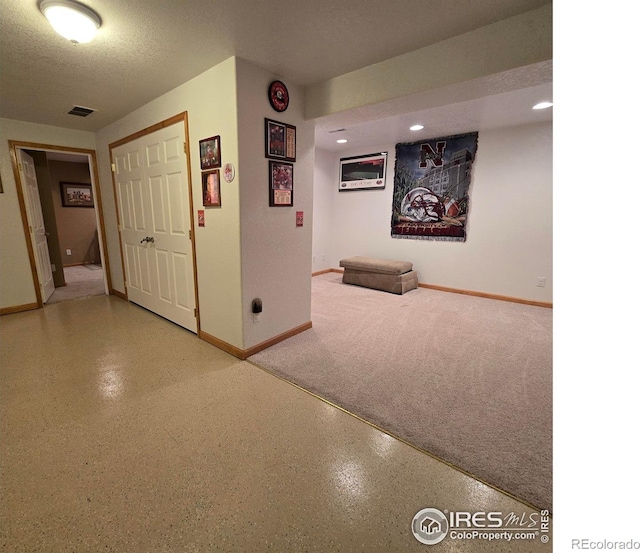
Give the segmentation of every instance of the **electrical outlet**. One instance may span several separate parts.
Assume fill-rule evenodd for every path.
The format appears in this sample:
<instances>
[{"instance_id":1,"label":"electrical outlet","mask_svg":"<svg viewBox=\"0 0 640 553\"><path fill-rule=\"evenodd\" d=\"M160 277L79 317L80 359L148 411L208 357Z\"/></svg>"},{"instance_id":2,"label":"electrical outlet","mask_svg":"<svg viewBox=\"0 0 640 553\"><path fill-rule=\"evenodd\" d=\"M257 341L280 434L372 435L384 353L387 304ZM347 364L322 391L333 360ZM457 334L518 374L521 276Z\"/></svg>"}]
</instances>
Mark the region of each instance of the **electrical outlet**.
<instances>
[{"instance_id":1,"label":"electrical outlet","mask_svg":"<svg viewBox=\"0 0 640 553\"><path fill-rule=\"evenodd\" d=\"M316 257L314 255L312 258L312 262L314 265L316 261Z\"/></svg>"},{"instance_id":2,"label":"electrical outlet","mask_svg":"<svg viewBox=\"0 0 640 553\"><path fill-rule=\"evenodd\" d=\"M253 316L253 322L256 323L260 322L260 314L258 313L254 313Z\"/></svg>"},{"instance_id":3,"label":"electrical outlet","mask_svg":"<svg viewBox=\"0 0 640 553\"><path fill-rule=\"evenodd\" d=\"M72 256L72 252L71 249L66 249L66 255L70 256L71 254Z\"/></svg>"},{"instance_id":4,"label":"electrical outlet","mask_svg":"<svg viewBox=\"0 0 640 553\"><path fill-rule=\"evenodd\" d=\"M322 261L325 262L326 260L326 255L323 254L322 257Z\"/></svg>"},{"instance_id":5,"label":"electrical outlet","mask_svg":"<svg viewBox=\"0 0 640 553\"><path fill-rule=\"evenodd\" d=\"M55 264L52 263L51 265L52 273L56 272L56 268Z\"/></svg>"},{"instance_id":6,"label":"electrical outlet","mask_svg":"<svg viewBox=\"0 0 640 553\"><path fill-rule=\"evenodd\" d=\"M537 282L537 287L545 287L546 283L546 278L544 277L538 277Z\"/></svg>"}]
</instances>

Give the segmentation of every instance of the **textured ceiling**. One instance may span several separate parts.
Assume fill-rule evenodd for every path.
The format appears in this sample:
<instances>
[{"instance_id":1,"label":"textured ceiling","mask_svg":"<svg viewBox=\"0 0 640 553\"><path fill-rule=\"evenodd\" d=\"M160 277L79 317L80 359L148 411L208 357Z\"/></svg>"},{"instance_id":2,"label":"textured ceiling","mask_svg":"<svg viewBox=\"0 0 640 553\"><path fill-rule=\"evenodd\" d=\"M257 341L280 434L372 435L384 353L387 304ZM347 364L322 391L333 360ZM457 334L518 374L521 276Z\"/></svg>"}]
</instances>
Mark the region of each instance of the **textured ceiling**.
<instances>
[{"instance_id":1,"label":"textured ceiling","mask_svg":"<svg viewBox=\"0 0 640 553\"><path fill-rule=\"evenodd\" d=\"M371 0L85 0L86 4L101 14L103 24L96 39L88 44L75 46L56 34L39 11L36 0L0 0L0 117L91 131L96 131L233 55L243 58L299 85L313 84L548 4L550 0L396 0L392 2ZM98 110L85 119L66 114L74 104Z\"/></svg>"}]
</instances>

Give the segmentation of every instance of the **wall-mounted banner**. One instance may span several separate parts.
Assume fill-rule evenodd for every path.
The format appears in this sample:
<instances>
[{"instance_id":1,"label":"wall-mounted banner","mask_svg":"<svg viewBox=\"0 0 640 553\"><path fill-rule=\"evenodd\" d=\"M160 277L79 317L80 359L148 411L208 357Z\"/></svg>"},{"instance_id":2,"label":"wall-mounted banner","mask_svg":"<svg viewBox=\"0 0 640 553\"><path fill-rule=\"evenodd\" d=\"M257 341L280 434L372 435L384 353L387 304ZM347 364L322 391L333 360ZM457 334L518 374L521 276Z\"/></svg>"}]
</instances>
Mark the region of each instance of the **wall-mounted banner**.
<instances>
[{"instance_id":1,"label":"wall-mounted banner","mask_svg":"<svg viewBox=\"0 0 640 553\"><path fill-rule=\"evenodd\" d=\"M391 226L391 237L396 238L461 241L466 241L466 227L469 210L469 192L471 180L471 168L476 155L478 132L396 145L396 154L393 203Z\"/></svg>"}]
</instances>

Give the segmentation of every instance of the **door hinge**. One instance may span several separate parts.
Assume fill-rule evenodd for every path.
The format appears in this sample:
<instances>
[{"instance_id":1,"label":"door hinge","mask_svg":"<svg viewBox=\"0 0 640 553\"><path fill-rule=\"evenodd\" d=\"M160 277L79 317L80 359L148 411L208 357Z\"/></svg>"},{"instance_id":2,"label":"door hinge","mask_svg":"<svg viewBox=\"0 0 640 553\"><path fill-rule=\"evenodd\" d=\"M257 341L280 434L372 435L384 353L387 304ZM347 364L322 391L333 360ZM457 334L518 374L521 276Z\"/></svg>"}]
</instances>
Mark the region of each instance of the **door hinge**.
<instances>
[{"instance_id":1,"label":"door hinge","mask_svg":"<svg viewBox=\"0 0 640 553\"><path fill-rule=\"evenodd\" d=\"M33 233L33 230L31 225L29 225L29 232L32 233Z\"/></svg>"},{"instance_id":2,"label":"door hinge","mask_svg":"<svg viewBox=\"0 0 640 553\"><path fill-rule=\"evenodd\" d=\"M187 146L186 142L183 142L183 147L185 155L187 152Z\"/></svg>"},{"instance_id":3,"label":"door hinge","mask_svg":"<svg viewBox=\"0 0 640 553\"><path fill-rule=\"evenodd\" d=\"M192 232L193 231L189 230L189 240L192 240Z\"/></svg>"},{"instance_id":4,"label":"door hinge","mask_svg":"<svg viewBox=\"0 0 640 553\"><path fill-rule=\"evenodd\" d=\"M22 162L20 162L19 164L18 162L19 172L23 173L21 172L23 172Z\"/></svg>"},{"instance_id":5,"label":"door hinge","mask_svg":"<svg viewBox=\"0 0 640 553\"><path fill-rule=\"evenodd\" d=\"M112 173L113 171L115 174L116 170L116 167L114 163L112 163L111 166Z\"/></svg>"},{"instance_id":6,"label":"door hinge","mask_svg":"<svg viewBox=\"0 0 640 553\"><path fill-rule=\"evenodd\" d=\"M197 317L197 308L194 308L194 317Z\"/></svg>"}]
</instances>

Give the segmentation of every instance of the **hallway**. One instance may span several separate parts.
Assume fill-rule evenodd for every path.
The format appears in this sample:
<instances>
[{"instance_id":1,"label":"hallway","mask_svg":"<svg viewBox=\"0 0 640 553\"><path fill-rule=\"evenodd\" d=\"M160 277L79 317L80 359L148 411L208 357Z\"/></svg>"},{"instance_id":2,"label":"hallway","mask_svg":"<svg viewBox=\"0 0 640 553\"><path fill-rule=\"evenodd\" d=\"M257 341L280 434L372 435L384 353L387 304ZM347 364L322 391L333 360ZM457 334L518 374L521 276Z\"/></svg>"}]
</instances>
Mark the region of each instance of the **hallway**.
<instances>
[{"instance_id":1,"label":"hallway","mask_svg":"<svg viewBox=\"0 0 640 553\"><path fill-rule=\"evenodd\" d=\"M83 265L79 265L64 267L64 273L66 286L56 288L46 304L51 304L69 300L105 294L103 270L101 266L96 264L87 264Z\"/></svg>"},{"instance_id":2,"label":"hallway","mask_svg":"<svg viewBox=\"0 0 640 553\"><path fill-rule=\"evenodd\" d=\"M2 449L1 543L3 551L90 552L292 551L353 552L426 551L411 533L411 520L419 510L429 508L532 513L527 507L245 361L238 360L163 319L110 295L54 304L45 309L1 317L0 402ZM446 539L437 547L438 551L488 552L515 551L551 551L550 543Z\"/></svg>"}]
</instances>

